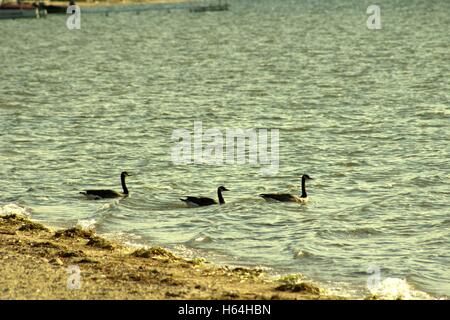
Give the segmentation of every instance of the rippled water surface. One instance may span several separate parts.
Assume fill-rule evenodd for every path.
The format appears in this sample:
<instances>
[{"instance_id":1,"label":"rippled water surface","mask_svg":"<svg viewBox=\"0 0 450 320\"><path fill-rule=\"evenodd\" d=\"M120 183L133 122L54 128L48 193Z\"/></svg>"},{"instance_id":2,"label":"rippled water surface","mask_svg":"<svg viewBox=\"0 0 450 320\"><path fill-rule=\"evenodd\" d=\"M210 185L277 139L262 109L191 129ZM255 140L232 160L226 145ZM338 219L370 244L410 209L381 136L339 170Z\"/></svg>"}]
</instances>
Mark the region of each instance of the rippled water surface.
<instances>
[{"instance_id":1,"label":"rippled water surface","mask_svg":"<svg viewBox=\"0 0 450 320\"><path fill-rule=\"evenodd\" d=\"M450 1L381 1L382 30L368 30L366 25L368 1L263 1L233 1L230 12L195 14L182 10L105 14L82 14L82 30L67 31L64 16L49 16L46 20L0 20L0 138L0 205L16 204L30 209L32 218L58 226L94 225L99 233L109 234L129 242L147 245L162 244L188 256L204 256L216 262L269 267L272 273L302 273L328 288L359 296L367 294L368 267L380 267L382 286L397 290L409 285L408 294L427 293L435 297L450 296L450 200L450 102ZM280 130L280 166L277 176L263 176L259 166L241 165L212 166L202 165L174 165L171 160L172 131L180 128L193 131L194 121L202 121L204 128L264 128ZM78 194L82 189L104 187L120 190L119 175L123 169L135 175L127 180L131 196L121 201L87 201ZM263 192L298 192L303 172L315 178L307 186L312 201L307 205L267 203L256 195ZM191 209L185 208L179 198L186 195L214 196L218 185L229 187L225 205Z\"/></svg>"}]
</instances>

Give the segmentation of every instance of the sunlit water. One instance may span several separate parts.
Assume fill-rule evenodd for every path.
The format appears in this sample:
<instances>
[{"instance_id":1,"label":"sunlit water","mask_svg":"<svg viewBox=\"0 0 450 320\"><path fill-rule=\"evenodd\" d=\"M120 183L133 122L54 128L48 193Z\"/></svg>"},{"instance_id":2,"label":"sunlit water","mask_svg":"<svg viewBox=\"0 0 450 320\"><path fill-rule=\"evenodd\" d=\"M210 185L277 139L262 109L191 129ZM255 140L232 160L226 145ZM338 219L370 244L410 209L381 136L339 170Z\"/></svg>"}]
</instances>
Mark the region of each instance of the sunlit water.
<instances>
[{"instance_id":1,"label":"sunlit water","mask_svg":"<svg viewBox=\"0 0 450 320\"><path fill-rule=\"evenodd\" d=\"M273 273L301 273L335 291L355 296L367 295L368 268L380 268L379 292L407 297L448 297L450 293L450 217L449 213L450 99L449 37L450 23L450 1L380 1L383 29L375 31L366 28L368 1L234 1L230 12L195 14L182 10L102 15L82 13L82 30L68 31L63 15L37 20L0 20L1 43L0 130L0 202L2 213L20 209L11 204L22 206L35 219L57 226L89 225L99 232L135 244L167 246L186 256L203 256L218 263L265 266ZM280 166L277 176L263 176L260 166L240 165L213 166L201 165L174 165L171 160L172 131L182 128L192 131L194 121L202 121L204 128L263 128L280 130ZM131 196L121 201L87 201L77 193L85 188L120 188L119 175L123 169L135 175L127 180ZM303 172L315 178L307 187L312 201L307 205L267 203L256 195L263 192L298 192ZM220 184L229 188L225 205L188 209L178 198L187 195L216 196L215 191Z\"/></svg>"}]
</instances>

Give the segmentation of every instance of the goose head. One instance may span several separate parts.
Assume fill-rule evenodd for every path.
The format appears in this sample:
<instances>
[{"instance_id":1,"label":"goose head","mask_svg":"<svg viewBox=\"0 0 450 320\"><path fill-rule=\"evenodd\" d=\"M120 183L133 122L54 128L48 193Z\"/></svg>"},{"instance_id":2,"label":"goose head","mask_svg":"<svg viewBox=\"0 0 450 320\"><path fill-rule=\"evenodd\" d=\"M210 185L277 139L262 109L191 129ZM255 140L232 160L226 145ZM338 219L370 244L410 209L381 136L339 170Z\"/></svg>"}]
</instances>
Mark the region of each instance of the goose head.
<instances>
[{"instance_id":1,"label":"goose head","mask_svg":"<svg viewBox=\"0 0 450 320\"><path fill-rule=\"evenodd\" d=\"M121 175L122 178L127 177L132 175L127 172L125 171L124 170L121 174Z\"/></svg>"},{"instance_id":2,"label":"goose head","mask_svg":"<svg viewBox=\"0 0 450 320\"><path fill-rule=\"evenodd\" d=\"M221 186L217 189L220 191L228 191L230 190L224 187L225 186Z\"/></svg>"},{"instance_id":3,"label":"goose head","mask_svg":"<svg viewBox=\"0 0 450 320\"><path fill-rule=\"evenodd\" d=\"M311 178L308 174L304 174L302 177L302 179L309 180L313 180L313 178Z\"/></svg>"}]
</instances>

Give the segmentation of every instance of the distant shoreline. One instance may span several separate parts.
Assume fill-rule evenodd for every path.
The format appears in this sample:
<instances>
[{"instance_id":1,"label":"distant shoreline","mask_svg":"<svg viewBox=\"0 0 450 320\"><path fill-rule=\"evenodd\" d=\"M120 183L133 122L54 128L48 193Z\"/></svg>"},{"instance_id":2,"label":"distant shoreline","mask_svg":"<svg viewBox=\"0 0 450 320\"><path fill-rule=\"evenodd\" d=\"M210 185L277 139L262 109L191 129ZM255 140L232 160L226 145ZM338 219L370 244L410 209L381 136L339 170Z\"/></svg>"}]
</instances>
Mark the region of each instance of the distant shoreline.
<instances>
[{"instance_id":1,"label":"distant shoreline","mask_svg":"<svg viewBox=\"0 0 450 320\"><path fill-rule=\"evenodd\" d=\"M98 236L92 231L76 228L57 230L32 221L23 216L10 214L0 217L0 262L2 269L0 299L252 299L302 299L343 299L340 297L328 295L314 284L295 276L288 276L277 280L268 276L261 269L223 266L216 266L200 258L190 260L179 257L167 250L160 247L136 249ZM74 270L79 273L71 274Z\"/></svg>"},{"instance_id":2,"label":"distant shoreline","mask_svg":"<svg viewBox=\"0 0 450 320\"><path fill-rule=\"evenodd\" d=\"M81 8L107 7L114 6L125 6L133 5L156 4L168 4L187 3L193 1L181 0L122 0L106 0L104 1L75 1L76 5L77 5ZM46 5L61 6L68 6L69 1L50 1L47 0L43 1ZM33 1L22 1L25 3L32 3L40 1L38 0Z\"/></svg>"}]
</instances>

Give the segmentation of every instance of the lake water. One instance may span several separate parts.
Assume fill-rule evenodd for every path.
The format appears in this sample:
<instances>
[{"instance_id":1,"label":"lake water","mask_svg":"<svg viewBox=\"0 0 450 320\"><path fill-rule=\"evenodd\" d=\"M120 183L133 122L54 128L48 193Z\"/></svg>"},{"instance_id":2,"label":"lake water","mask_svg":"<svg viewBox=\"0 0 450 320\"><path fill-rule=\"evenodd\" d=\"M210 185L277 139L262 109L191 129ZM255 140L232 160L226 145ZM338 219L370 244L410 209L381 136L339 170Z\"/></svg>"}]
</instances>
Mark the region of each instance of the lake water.
<instances>
[{"instance_id":1,"label":"lake water","mask_svg":"<svg viewBox=\"0 0 450 320\"><path fill-rule=\"evenodd\" d=\"M368 270L380 270L376 291L387 297L421 298L450 296L450 120L450 1L376 1L381 8L382 30L369 30L366 25L368 1L262 1L231 1L230 12L195 14L186 10L156 11L81 15L81 30L67 30L64 16L50 16L45 19L0 21L1 42L0 49L0 211L11 211L12 203L31 211L31 218L56 226L86 225L125 242L142 245L164 245L186 256L202 256L217 263L266 267L272 274L301 273L333 292L359 297L369 294L367 283L375 278ZM277 175L265 176L258 165L174 165L170 154L176 142L170 138L175 129L192 131L197 120L206 128L279 129L279 169ZM127 180L131 196L123 200L87 201L78 192L88 188L111 188L121 191L119 176L123 169L134 175ZM311 201L306 205L266 202L257 195L264 192L299 192L301 174L308 173L313 179L307 185ZM191 194L215 197L219 184L228 187L224 205L187 209L178 198Z\"/></svg>"}]
</instances>

